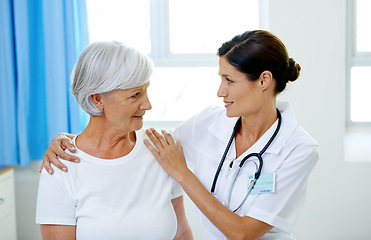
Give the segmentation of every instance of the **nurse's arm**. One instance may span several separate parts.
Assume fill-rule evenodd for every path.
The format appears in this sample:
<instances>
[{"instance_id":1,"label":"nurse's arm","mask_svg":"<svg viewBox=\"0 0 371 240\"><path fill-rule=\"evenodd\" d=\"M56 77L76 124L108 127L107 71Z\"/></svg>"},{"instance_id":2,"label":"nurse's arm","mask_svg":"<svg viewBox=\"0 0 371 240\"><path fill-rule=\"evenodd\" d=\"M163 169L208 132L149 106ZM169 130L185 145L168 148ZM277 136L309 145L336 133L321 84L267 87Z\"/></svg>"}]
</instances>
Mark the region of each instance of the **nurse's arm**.
<instances>
[{"instance_id":1,"label":"nurse's arm","mask_svg":"<svg viewBox=\"0 0 371 240\"><path fill-rule=\"evenodd\" d=\"M146 145L166 172L176 180L177 180L187 194L203 214L229 239L234 240L249 240L258 239L273 228L271 225L247 216L241 217L230 210L218 201L215 197L211 195L194 174L188 169L182 149L182 148L178 141L176 144L170 134L163 132L165 138L153 129L145 131L157 149L154 148L149 142L145 140Z\"/></svg>"},{"instance_id":2,"label":"nurse's arm","mask_svg":"<svg viewBox=\"0 0 371 240\"><path fill-rule=\"evenodd\" d=\"M186 216L184 206L183 196L179 197L171 200L177 219L177 231L174 240L193 240L193 235L187 219Z\"/></svg>"},{"instance_id":3,"label":"nurse's arm","mask_svg":"<svg viewBox=\"0 0 371 240\"><path fill-rule=\"evenodd\" d=\"M48 171L49 175L54 173L54 171L50 164L51 163L63 171L67 172L67 167L58 160L58 157L62 158L62 159L74 162L79 162L79 159L76 157L68 154L63 150L67 149L72 152L75 152L76 150L71 140L76 136L71 134L65 133L60 133L52 139L51 143L45 153L43 161L39 169L40 174L43 168L44 168Z\"/></svg>"},{"instance_id":4,"label":"nurse's arm","mask_svg":"<svg viewBox=\"0 0 371 240\"><path fill-rule=\"evenodd\" d=\"M231 211L218 201L215 197L211 195L192 172L188 170L177 179L184 190L190 198L207 218L229 239L233 240L235 239L239 240L258 239L273 228L271 225L247 216L241 217Z\"/></svg>"},{"instance_id":5,"label":"nurse's arm","mask_svg":"<svg viewBox=\"0 0 371 240\"><path fill-rule=\"evenodd\" d=\"M72 225L57 225L45 224L41 224L40 227L42 238L44 240L75 240L76 238L76 226Z\"/></svg>"}]
</instances>

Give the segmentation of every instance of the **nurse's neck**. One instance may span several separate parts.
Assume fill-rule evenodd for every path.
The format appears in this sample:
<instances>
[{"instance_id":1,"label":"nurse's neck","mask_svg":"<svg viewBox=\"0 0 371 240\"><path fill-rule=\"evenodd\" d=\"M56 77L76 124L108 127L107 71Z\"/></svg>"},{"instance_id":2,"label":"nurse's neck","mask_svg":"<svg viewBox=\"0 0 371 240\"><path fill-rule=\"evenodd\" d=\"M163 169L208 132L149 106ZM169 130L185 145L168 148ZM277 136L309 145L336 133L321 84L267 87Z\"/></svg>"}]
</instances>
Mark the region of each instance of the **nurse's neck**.
<instances>
[{"instance_id":1,"label":"nurse's neck","mask_svg":"<svg viewBox=\"0 0 371 240\"><path fill-rule=\"evenodd\" d=\"M276 106L267 108L256 113L248 116L241 116L241 123L238 129L235 137L236 149L236 157L240 156L243 153L256 143L264 134L274 123L277 119Z\"/></svg>"}]
</instances>

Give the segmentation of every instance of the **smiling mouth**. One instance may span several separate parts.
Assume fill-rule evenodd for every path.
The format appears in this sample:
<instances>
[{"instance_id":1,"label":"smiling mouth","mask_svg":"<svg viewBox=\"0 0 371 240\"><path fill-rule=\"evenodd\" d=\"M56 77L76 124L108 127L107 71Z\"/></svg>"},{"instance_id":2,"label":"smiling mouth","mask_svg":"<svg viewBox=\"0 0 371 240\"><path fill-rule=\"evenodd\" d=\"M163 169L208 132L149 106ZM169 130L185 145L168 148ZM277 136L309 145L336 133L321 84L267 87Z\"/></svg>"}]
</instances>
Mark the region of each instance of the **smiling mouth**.
<instances>
[{"instance_id":1,"label":"smiling mouth","mask_svg":"<svg viewBox=\"0 0 371 240\"><path fill-rule=\"evenodd\" d=\"M144 114L141 115L133 116L134 118L143 119Z\"/></svg>"},{"instance_id":2,"label":"smiling mouth","mask_svg":"<svg viewBox=\"0 0 371 240\"><path fill-rule=\"evenodd\" d=\"M226 108L233 104L233 102L225 102L224 101L225 105Z\"/></svg>"}]
</instances>

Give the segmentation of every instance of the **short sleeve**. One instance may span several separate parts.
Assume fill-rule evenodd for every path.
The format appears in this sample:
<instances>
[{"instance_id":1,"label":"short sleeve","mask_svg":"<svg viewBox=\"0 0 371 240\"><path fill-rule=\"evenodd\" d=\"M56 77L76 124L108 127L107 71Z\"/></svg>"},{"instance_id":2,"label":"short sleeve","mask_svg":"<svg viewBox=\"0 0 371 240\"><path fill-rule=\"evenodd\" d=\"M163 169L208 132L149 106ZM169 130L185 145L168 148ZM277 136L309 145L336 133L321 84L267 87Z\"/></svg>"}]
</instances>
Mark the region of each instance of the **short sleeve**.
<instances>
[{"instance_id":1,"label":"short sleeve","mask_svg":"<svg viewBox=\"0 0 371 240\"><path fill-rule=\"evenodd\" d=\"M36 211L36 223L41 224L47 224L70 225L76 225L75 212L75 205L70 193L67 189L65 181L66 178L62 178L61 174L69 174L64 172L63 172L58 169L54 168L56 172L52 175L48 174L44 168L40 176L38 193Z\"/></svg>"},{"instance_id":2,"label":"short sleeve","mask_svg":"<svg viewBox=\"0 0 371 240\"><path fill-rule=\"evenodd\" d=\"M174 129L171 132L175 140L179 140L183 148L183 151L185 155L188 166L192 168L196 165L195 161L197 154L196 144L198 140L200 132L199 133L200 128L202 129L207 128L210 123L209 116L219 107L215 106L209 106L197 114L182 123Z\"/></svg>"},{"instance_id":3,"label":"short sleeve","mask_svg":"<svg viewBox=\"0 0 371 240\"><path fill-rule=\"evenodd\" d=\"M287 158L276 172L276 192L269 194L262 194L255 200L254 205L250 207L246 215L265 222L269 224L290 233L293 224L301 209L304 203L306 190L309 176L316 164L319 158L318 147L313 145L311 146L303 145L297 147Z\"/></svg>"},{"instance_id":4,"label":"short sleeve","mask_svg":"<svg viewBox=\"0 0 371 240\"><path fill-rule=\"evenodd\" d=\"M174 180L174 183L171 194L172 195L172 199L174 199L179 197L183 195L184 193L184 191L178 182Z\"/></svg>"},{"instance_id":5,"label":"short sleeve","mask_svg":"<svg viewBox=\"0 0 371 240\"><path fill-rule=\"evenodd\" d=\"M193 147L194 129L194 125L197 118L197 116L195 116L191 118L182 123L170 132L176 141L179 140L182 146L185 157L186 157L187 165L193 167L194 165L193 161L191 161L195 158L194 156L195 150Z\"/></svg>"}]
</instances>

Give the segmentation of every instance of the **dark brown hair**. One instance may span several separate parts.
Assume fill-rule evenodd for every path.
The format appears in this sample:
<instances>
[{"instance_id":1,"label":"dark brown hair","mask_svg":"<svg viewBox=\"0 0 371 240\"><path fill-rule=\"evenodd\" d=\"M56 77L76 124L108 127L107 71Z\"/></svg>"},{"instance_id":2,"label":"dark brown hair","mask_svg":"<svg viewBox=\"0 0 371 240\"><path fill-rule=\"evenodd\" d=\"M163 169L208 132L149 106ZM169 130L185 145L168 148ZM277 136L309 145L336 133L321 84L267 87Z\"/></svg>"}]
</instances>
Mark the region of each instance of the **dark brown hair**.
<instances>
[{"instance_id":1,"label":"dark brown hair","mask_svg":"<svg viewBox=\"0 0 371 240\"><path fill-rule=\"evenodd\" d=\"M260 30L256 30L254 31L248 31L236 36L229 41L225 42L218 50L217 56L226 56L228 62L232 65L239 71L247 74L249 80L254 81L258 79L263 71L269 70L276 81L276 93L280 93L285 89L286 85L289 81L295 81L300 75L301 66L292 59L288 57L288 54L285 46L280 39L268 31Z\"/></svg>"}]
</instances>

